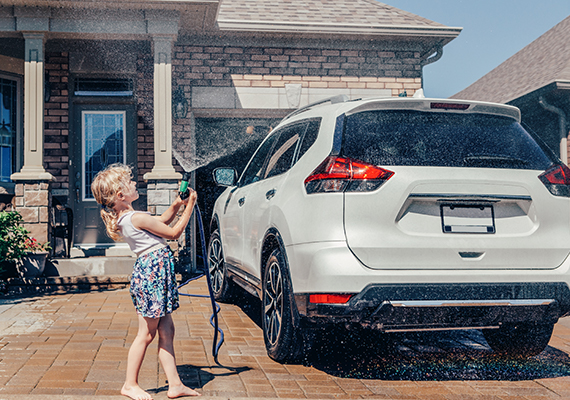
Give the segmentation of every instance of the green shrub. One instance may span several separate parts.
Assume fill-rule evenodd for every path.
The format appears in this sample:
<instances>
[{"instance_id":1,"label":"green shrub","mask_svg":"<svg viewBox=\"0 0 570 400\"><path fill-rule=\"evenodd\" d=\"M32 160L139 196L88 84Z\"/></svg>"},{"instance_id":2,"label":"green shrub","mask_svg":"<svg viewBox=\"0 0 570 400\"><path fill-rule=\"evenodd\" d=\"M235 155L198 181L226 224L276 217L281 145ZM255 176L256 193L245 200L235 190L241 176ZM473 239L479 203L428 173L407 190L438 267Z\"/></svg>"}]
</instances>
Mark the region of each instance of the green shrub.
<instances>
[{"instance_id":1,"label":"green shrub","mask_svg":"<svg viewBox=\"0 0 570 400\"><path fill-rule=\"evenodd\" d=\"M0 213L0 262L7 261L14 261L19 259L27 253L26 242L29 238L29 232L22 226L23 218L18 212L12 211L4 211Z\"/></svg>"}]
</instances>

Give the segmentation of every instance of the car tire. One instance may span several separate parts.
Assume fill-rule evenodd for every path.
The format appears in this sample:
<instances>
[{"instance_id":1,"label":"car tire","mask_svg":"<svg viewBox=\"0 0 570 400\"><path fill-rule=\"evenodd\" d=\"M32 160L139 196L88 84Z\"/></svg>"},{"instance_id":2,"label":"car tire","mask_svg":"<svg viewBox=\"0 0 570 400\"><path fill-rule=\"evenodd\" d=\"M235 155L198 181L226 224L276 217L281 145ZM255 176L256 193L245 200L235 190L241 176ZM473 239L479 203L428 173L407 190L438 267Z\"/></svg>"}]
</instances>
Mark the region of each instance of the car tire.
<instances>
[{"instance_id":1,"label":"car tire","mask_svg":"<svg viewBox=\"0 0 570 400\"><path fill-rule=\"evenodd\" d=\"M553 330L554 324L546 323L548 324L528 324L510 325L504 326L498 329L484 329L483 334L487 342L494 352L502 356L520 358L525 358L535 356L541 353L547 346L550 340Z\"/></svg>"},{"instance_id":2,"label":"car tire","mask_svg":"<svg viewBox=\"0 0 570 400\"><path fill-rule=\"evenodd\" d=\"M208 246L208 266L212 287L212 291L216 300L222 302L231 300L235 291L234 283L232 282L227 273L227 269L224 261L222 244L218 229L211 234Z\"/></svg>"},{"instance_id":3,"label":"car tire","mask_svg":"<svg viewBox=\"0 0 570 400\"><path fill-rule=\"evenodd\" d=\"M295 324L296 312L289 275L284 257L280 249L275 249L271 254L266 263L263 275L262 286L262 325L265 343L268 355L273 359L279 362L295 362L300 360L304 354L304 335L302 329Z\"/></svg>"}]
</instances>

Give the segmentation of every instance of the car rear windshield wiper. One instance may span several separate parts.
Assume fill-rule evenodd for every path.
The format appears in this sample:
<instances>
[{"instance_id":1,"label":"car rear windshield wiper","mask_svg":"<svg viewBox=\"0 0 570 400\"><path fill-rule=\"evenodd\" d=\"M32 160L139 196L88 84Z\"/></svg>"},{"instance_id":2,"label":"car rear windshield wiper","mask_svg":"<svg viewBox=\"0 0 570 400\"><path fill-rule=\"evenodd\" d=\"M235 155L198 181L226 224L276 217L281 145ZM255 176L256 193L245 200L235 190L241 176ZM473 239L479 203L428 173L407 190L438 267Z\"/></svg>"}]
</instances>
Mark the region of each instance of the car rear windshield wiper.
<instances>
[{"instance_id":1,"label":"car rear windshield wiper","mask_svg":"<svg viewBox=\"0 0 570 400\"><path fill-rule=\"evenodd\" d=\"M509 156L491 155L472 155L464 157L463 162L466 164L475 166L496 165L508 166L527 165L528 161Z\"/></svg>"}]
</instances>

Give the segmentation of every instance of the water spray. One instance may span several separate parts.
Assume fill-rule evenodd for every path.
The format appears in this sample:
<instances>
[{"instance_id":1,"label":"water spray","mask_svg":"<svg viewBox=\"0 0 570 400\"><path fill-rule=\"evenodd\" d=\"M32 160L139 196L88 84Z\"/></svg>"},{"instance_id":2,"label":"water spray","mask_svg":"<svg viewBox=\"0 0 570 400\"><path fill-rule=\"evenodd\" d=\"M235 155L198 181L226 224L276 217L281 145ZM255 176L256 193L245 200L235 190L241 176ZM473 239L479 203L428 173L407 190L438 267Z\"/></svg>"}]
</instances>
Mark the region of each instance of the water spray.
<instances>
[{"instance_id":1,"label":"water spray","mask_svg":"<svg viewBox=\"0 0 570 400\"><path fill-rule=\"evenodd\" d=\"M214 329L214 335L212 349L212 355L217 362L217 360L219 349L224 341L224 334L221 328L219 328L218 315L221 308L216 302L214 297L208 265L205 238L201 213L197 203L194 206L198 223L201 242L203 265L203 273L186 281L178 286L179 289L192 281L196 280L204 276L206 276L207 283L209 292L209 296L192 294L179 293L180 295L192 297L200 297L204 298L209 297L210 299L212 310L212 314L210 318L210 323ZM190 172L185 172L184 171L179 190L179 196L184 200L190 196L190 191L188 190L189 182L191 176ZM220 339L218 342L218 333L220 333Z\"/></svg>"}]
</instances>

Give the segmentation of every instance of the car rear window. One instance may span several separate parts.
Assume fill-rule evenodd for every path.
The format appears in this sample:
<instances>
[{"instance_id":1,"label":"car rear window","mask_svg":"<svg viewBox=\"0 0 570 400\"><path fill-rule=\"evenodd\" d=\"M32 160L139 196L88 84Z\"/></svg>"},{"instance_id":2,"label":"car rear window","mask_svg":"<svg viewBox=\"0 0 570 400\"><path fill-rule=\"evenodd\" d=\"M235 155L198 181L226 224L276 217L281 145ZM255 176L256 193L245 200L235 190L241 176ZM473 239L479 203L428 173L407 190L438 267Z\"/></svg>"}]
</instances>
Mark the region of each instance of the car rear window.
<instances>
[{"instance_id":1,"label":"car rear window","mask_svg":"<svg viewBox=\"0 0 570 400\"><path fill-rule=\"evenodd\" d=\"M481 114L463 114L407 111L380 110L357 113L347 116L343 138L342 155L354 158L376 165L467 167L545 170L554 162L524 128L511 118Z\"/></svg>"}]
</instances>

